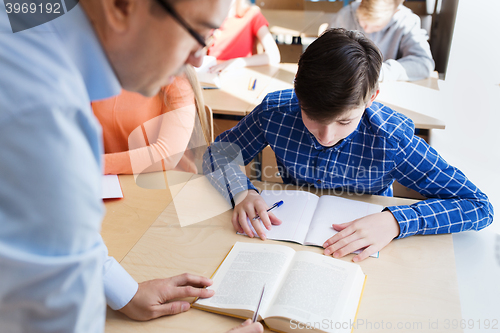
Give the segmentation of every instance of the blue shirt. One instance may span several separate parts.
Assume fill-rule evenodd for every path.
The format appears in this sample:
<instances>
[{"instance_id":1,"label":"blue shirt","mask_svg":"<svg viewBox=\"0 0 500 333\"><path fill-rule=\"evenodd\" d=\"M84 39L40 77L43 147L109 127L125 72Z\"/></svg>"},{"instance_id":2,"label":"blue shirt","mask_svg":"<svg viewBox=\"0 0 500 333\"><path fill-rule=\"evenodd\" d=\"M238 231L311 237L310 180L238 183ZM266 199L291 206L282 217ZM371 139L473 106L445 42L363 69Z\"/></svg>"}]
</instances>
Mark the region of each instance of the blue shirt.
<instances>
[{"instance_id":1,"label":"blue shirt","mask_svg":"<svg viewBox=\"0 0 500 333\"><path fill-rule=\"evenodd\" d=\"M335 189L337 193L344 192L392 196L392 183L396 180L406 187L416 190L428 199L412 205L387 207L398 221L400 228L399 238L417 234L430 234L447 233L482 229L493 221L493 208L487 197L456 168L450 165L431 147L422 139L414 135L414 123L405 116L377 102L366 109L356 130L333 147L323 147L307 129L302 121L300 106L293 90L285 90L268 94L260 105L234 127L218 136L205 159L204 172L229 201L240 191L255 188L241 171L239 164L247 164L268 145L273 149L283 182L300 186L329 189Z\"/></svg>"},{"instance_id":2,"label":"blue shirt","mask_svg":"<svg viewBox=\"0 0 500 333\"><path fill-rule=\"evenodd\" d=\"M120 93L120 85L85 14L78 5L66 14L43 25L16 33L12 32L3 2L0 3L0 240L0 328L6 332L99 332L104 330L105 302L103 289L112 296L114 286L122 286L112 275L121 275L131 286L131 290L124 292L127 303L137 290L137 285L114 260L106 258L107 252L99 233L104 211L101 196L102 167L101 156L103 152L100 126L90 108L91 100L106 98Z\"/></svg>"}]
</instances>

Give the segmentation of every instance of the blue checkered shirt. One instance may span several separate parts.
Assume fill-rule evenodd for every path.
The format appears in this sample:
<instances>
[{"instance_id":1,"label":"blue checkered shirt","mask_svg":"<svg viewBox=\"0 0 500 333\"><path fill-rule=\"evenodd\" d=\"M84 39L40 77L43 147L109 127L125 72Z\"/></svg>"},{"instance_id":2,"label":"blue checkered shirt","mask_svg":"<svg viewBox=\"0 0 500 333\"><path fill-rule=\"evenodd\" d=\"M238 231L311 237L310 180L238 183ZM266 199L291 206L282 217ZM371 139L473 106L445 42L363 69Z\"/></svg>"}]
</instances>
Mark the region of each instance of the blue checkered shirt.
<instances>
[{"instance_id":1,"label":"blue checkered shirt","mask_svg":"<svg viewBox=\"0 0 500 333\"><path fill-rule=\"evenodd\" d=\"M469 230L479 230L491 224L493 217L493 208L488 199L461 171L450 165L431 147L422 139L414 134L414 124L409 118L377 102L366 109L356 130L334 147L323 147L303 124L298 101L293 89L269 93L260 105L234 127L218 136L205 155L204 170L210 180L229 201L240 191L255 188L241 170L241 165L247 164L268 145L272 148L284 183L347 192L392 196L392 183L396 180L407 187L415 190L429 199L410 205L386 207L398 221L400 228L399 238L417 234L435 234L459 232Z\"/></svg>"}]
</instances>

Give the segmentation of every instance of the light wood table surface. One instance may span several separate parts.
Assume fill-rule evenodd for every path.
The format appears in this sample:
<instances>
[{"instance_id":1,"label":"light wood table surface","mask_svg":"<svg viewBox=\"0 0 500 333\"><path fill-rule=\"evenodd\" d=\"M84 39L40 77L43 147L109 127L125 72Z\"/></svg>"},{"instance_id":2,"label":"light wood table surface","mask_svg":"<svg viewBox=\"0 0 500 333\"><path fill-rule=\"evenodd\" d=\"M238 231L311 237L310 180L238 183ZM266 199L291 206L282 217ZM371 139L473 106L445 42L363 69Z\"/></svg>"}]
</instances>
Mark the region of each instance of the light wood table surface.
<instances>
[{"instance_id":1,"label":"light wood table surface","mask_svg":"<svg viewBox=\"0 0 500 333\"><path fill-rule=\"evenodd\" d=\"M282 35L301 36L302 32L306 30L320 17L325 13L321 11L288 10L279 10L261 9L262 13L269 23L269 29L272 34L277 35Z\"/></svg>"},{"instance_id":2,"label":"light wood table surface","mask_svg":"<svg viewBox=\"0 0 500 333\"><path fill-rule=\"evenodd\" d=\"M274 91L293 88L293 82L297 68L297 64L293 63L281 63L276 66L261 66L242 68L232 71L223 72L221 75L221 89L211 89L203 91L205 103L211 107L214 114L231 115L243 117L252 111L263 99L267 94ZM437 77L431 77L427 79L413 82L394 82L390 84L381 84L381 98L377 100L394 109L404 114L414 121L415 127L419 129L445 129L445 123L438 119L415 111L408 107L403 107L395 103L391 103L391 96L399 93L401 87L406 88L405 92L410 98L418 98L418 91L412 95L412 88L438 90L438 81ZM253 78L257 79L255 90L248 90L249 84Z\"/></svg>"},{"instance_id":3,"label":"light wood table surface","mask_svg":"<svg viewBox=\"0 0 500 333\"><path fill-rule=\"evenodd\" d=\"M389 85L381 85L381 89L384 93L384 100L376 99L391 108L403 114L412 119L415 125L415 128L422 129L445 129L445 123L438 119L415 111L409 108L403 107L397 104L386 102L386 100L391 100L391 95L398 93L397 87L403 85L410 89L406 89L409 96L409 98L418 98L417 94L412 96L411 95L411 87L418 88L424 87L431 89L438 90L437 76L434 76L427 79L413 82L396 82ZM262 91L258 98L259 102L265 97L267 93L274 91L293 88L293 81L297 68L297 64L285 63L286 64L281 64L279 69L266 87Z\"/></svg>"},{"instance_id":4,"label":"light wood table surface","mask_svg":"<svg viewBox=\"0 0 500 333\"><path fill-rule=\"evenodd\" d=\"M368 277L357 320L358 327L354 332L384 332L379 325L392 325L394 332L461 332L461 330L448 330L444 328L445 320L461 319L453 246L451 235L416 236L394 241L382 250L378 259L369 258L359 264ZM144 214L144 210L163 211L143 235L138 232L139 242L129 239L129 246L134 246L120 263L138 281L171 276L187 272L210 277L236 241L257 242L263 241L235 234L230 221L232 211L228 211L202 222L181 228L173 202L164 209L165 201L145 199L155 197L130 184L130 176L121 176L124 193L123 206L126 212L120 219L106 217L108 228L119 227L122 223L147 225L152 217ZM136 322L115 311L108 309L105 332L224 332L241 323L241 320L193 309L179 315L161 318L147 322ZM409 204L415 200L374 196L355 196L350 198L384 205ZM322 253L320 248L266 240L296 249ZM281 186L276 184L255 183L260 189ZM115 244L105 237L110 253L116 252ZM110 209L115 203L106 203L109 215L117 214ZM439 326L437 330L428 326L437 321ZM341 260L351 260L351 255ZM148 202L148 209L142 205ZM153 192L158 190L144 190Z\"/></svg>"},{"instance_id":5,"label":"light wood table surface","mask_svg":"<svg viewBox=\"0 0 500 333\"><path fill-rule=\"evenodd\" d=\"M141 175L138 182L135 181L133 175L123 175L119 176L120 182L124 196L122 199L109 199L105 201L106 214L102 223L101 235L109 251L109 255L113 257L120 262L127 254L149 228L161 213L172 201L172 197L165 181L162 182L164 175L156 173ZM152 183L156 186L148 186Z\"/></svg>"},{"instance_id":6,"label":"light wood table surface","mask_svg":"<svg viewBox=\"0 0 500 333\"><path fill-rule=\"evenodd\" d=\"M246 67L220 73L221 89L207 89L203 90L203 95L205 104L210 106L214 114L234 115L243 117L262 101L258 99L262 90L269 84L272 78L279 70L279 66L256 66L252 67ZM249 88L253 79L257 79L254 91Z\"/></svg>"}]
</instances>

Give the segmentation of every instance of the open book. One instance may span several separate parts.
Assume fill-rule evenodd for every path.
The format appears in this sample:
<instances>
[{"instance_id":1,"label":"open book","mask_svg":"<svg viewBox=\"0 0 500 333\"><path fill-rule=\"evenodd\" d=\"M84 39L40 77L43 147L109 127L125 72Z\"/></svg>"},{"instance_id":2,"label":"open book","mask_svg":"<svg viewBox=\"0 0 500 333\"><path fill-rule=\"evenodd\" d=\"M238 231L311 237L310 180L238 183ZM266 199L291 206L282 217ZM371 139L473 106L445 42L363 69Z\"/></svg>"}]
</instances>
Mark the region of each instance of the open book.
<instances>
[{"instance_id":1,"label":"open book","mask_svg":"<svg viewBox=\"0 0 500 333\"><path fill-rule=\"evenodd\" d=\"M270 231L265 230L267 238L273 240L291 241L304 245L322 246L326 240L330 238L338 232L333 229L332 224L339 224L352 221L368 215L383 211L383 206L344 198L336 196L326 195L319 197L313 193L302 191L280 190L275 191L267 190L261 191L261 196L270 207L276 202L283 200L284 204L280 207L272 210L272 213L283 222L281 225L273 225ZM378 257L378 252L371 256ZM256 234L254 230L249 221L252 231Z\"/></svg>"},{"instance_id":2,"label":"open book","mask_svg":"<svg viewBox=\"0 0 500 333\"><path fill-rule=\"evenodd\" d=\"M218 73L213 73L209 72L209 69L214 66L217 65L217 61L215 57L211 56L204 56L204 58L201 66L195 69L200 86L204 89L216 89L221 87L220 78Z\"/></svg>"},{"instance_id":3,"label":"open book","mask_svg":"<svg viewBox=\"0 0 500 333\"><path fill-rule=\"evenodd\" d=\"M303 327L308 324L314 328L311 332L351 332L361 299L365 281L365 277L359 265L307 251L296 251L285 245L246 243L237 242L213 276L213 285L207 288L215 290L215 296L205 299L197 299L193 307L204 310L241 318L251 318L255 312L264 283L266 286L259 312L258 321L263 320L270 329L283 332L294 332L299 327Z\"/></svg>"}]
</instances>

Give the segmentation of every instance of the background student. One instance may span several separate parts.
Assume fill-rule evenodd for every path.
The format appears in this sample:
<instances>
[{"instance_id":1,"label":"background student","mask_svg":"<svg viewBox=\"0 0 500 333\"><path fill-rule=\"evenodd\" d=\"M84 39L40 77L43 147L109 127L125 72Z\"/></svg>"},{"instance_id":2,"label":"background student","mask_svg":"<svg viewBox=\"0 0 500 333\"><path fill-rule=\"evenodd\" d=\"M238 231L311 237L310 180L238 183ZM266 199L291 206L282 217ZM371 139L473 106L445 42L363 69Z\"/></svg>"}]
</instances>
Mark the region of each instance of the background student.
<instances>
[{"instance_id":1,"label":"background student","mask_svg":"<svg viewBox=\"0 0 500 333\"><path fill-rule=\"evenodd\" d=\"M377 47L360 32L332 29L327 31L309 46L300 58L295 81L295 88L268 94L260 105L234 127L218 136L206 155L204 171L219 191L233 202L234 210L232 224L236 230L254 236L247 222L248 217L259 237L266 239L260 220L252 220L258 213L266 229L282 222L271 213L266 212L268 206L248 179L240 170L236 157L241 154L246 165L268 145L272 148L284 183L345 192L392 196L392 184L394 180L420 193L429 199L411 205L386 207L383 211L348 223L332 226L338 233L324 242L325 254L340 257L359 249L366 248L352 260L359 261L382 249L395 238L402 238L417 234L439 234L482 229L492 223L493 208L488 199L461 171L450 165L422 139L414 135L414 123L405 116L374 101L378 94L378 80L382 59Z\"/></svg>"},{"instance_id":2,"label":"background student","mask_svg":"<svg viewBox=\"0 0 500 333\"><path fill-rule=\"evenodd\" d=\"M329 24L329 28L340 27L352 30L358 30L363 32L372 40L382 53L384 59L380 75L380 81L392 81L397 80L410 81L428 78L434 69L434 63L430 49L427 32L421 28L420 18L402 4L404 0L363 0L353 2L336 13Z\"/></svg>"},{"instance_id":3,"label":"background student","mask_svg":"<svg viewBox=\"0 0 500 333\"><path fill-rule=\"evenodd\" d=\"M223 62L209 69L213 72L219 72L225 69L273 64L278 64L280 61L280 52L268 28L269 24L261 12L259 7L250 4L248 0L233 0L228 16L219 29L214 32L214 43L208 50L208 54ZM256 42L260 42L264 49L264 54L253 54L256 50Z\"/></svg>"},{"instance_id":4,"label":"background student","mask_svg":"<svg viewBox=\"0 0 500 333\"><path fill-rule=\"evenodd\" d=\"M197 122L200 122L202 133L194 133L203 137L204 144L208 145L210 141L209 127L200 87L192 66L186 64L185 73L176 77L172 83L162 88L158 94L150 98L136 93L123 90L120 95L104 100L93 102L92 108L103 129L104 151L104 174L136 174L164 170L170 170L175 168L188 172L197 173L197 168L189 153L185 153Z\"/></svg>"},{"instance_id":5,"label":"background student","mask_svg":"<svg viewBox=\"0 0 500 333\"><path fill-rule=\"evenodd\" d=\"M104 332L106 296L108 303L134 318L143 320L189 310L189 304L174 299L193 296L210 297L212 293L203 288L212 282L204 277L186 274L170 278L152 280L137 284L114 259L109 258L100 234L100 227L104 211L101 197L102 149L101 129L91 110L91 102L117 95L122 88L152 97L178 73L184 64L201 65L203 42L225 18L229 4L227 0L177 1L173 4L164 0L82 0L66 13L46 23L32 28L34 16L20 12L7 15L6 3L0 2L0 113L0 223L0 327L7 332ZM237 328L249 332L263 331L260 323ZM171 16L175 11L185 22ZM186 29L186 21L194 30Z\"/></svg>"}]
</instances>

